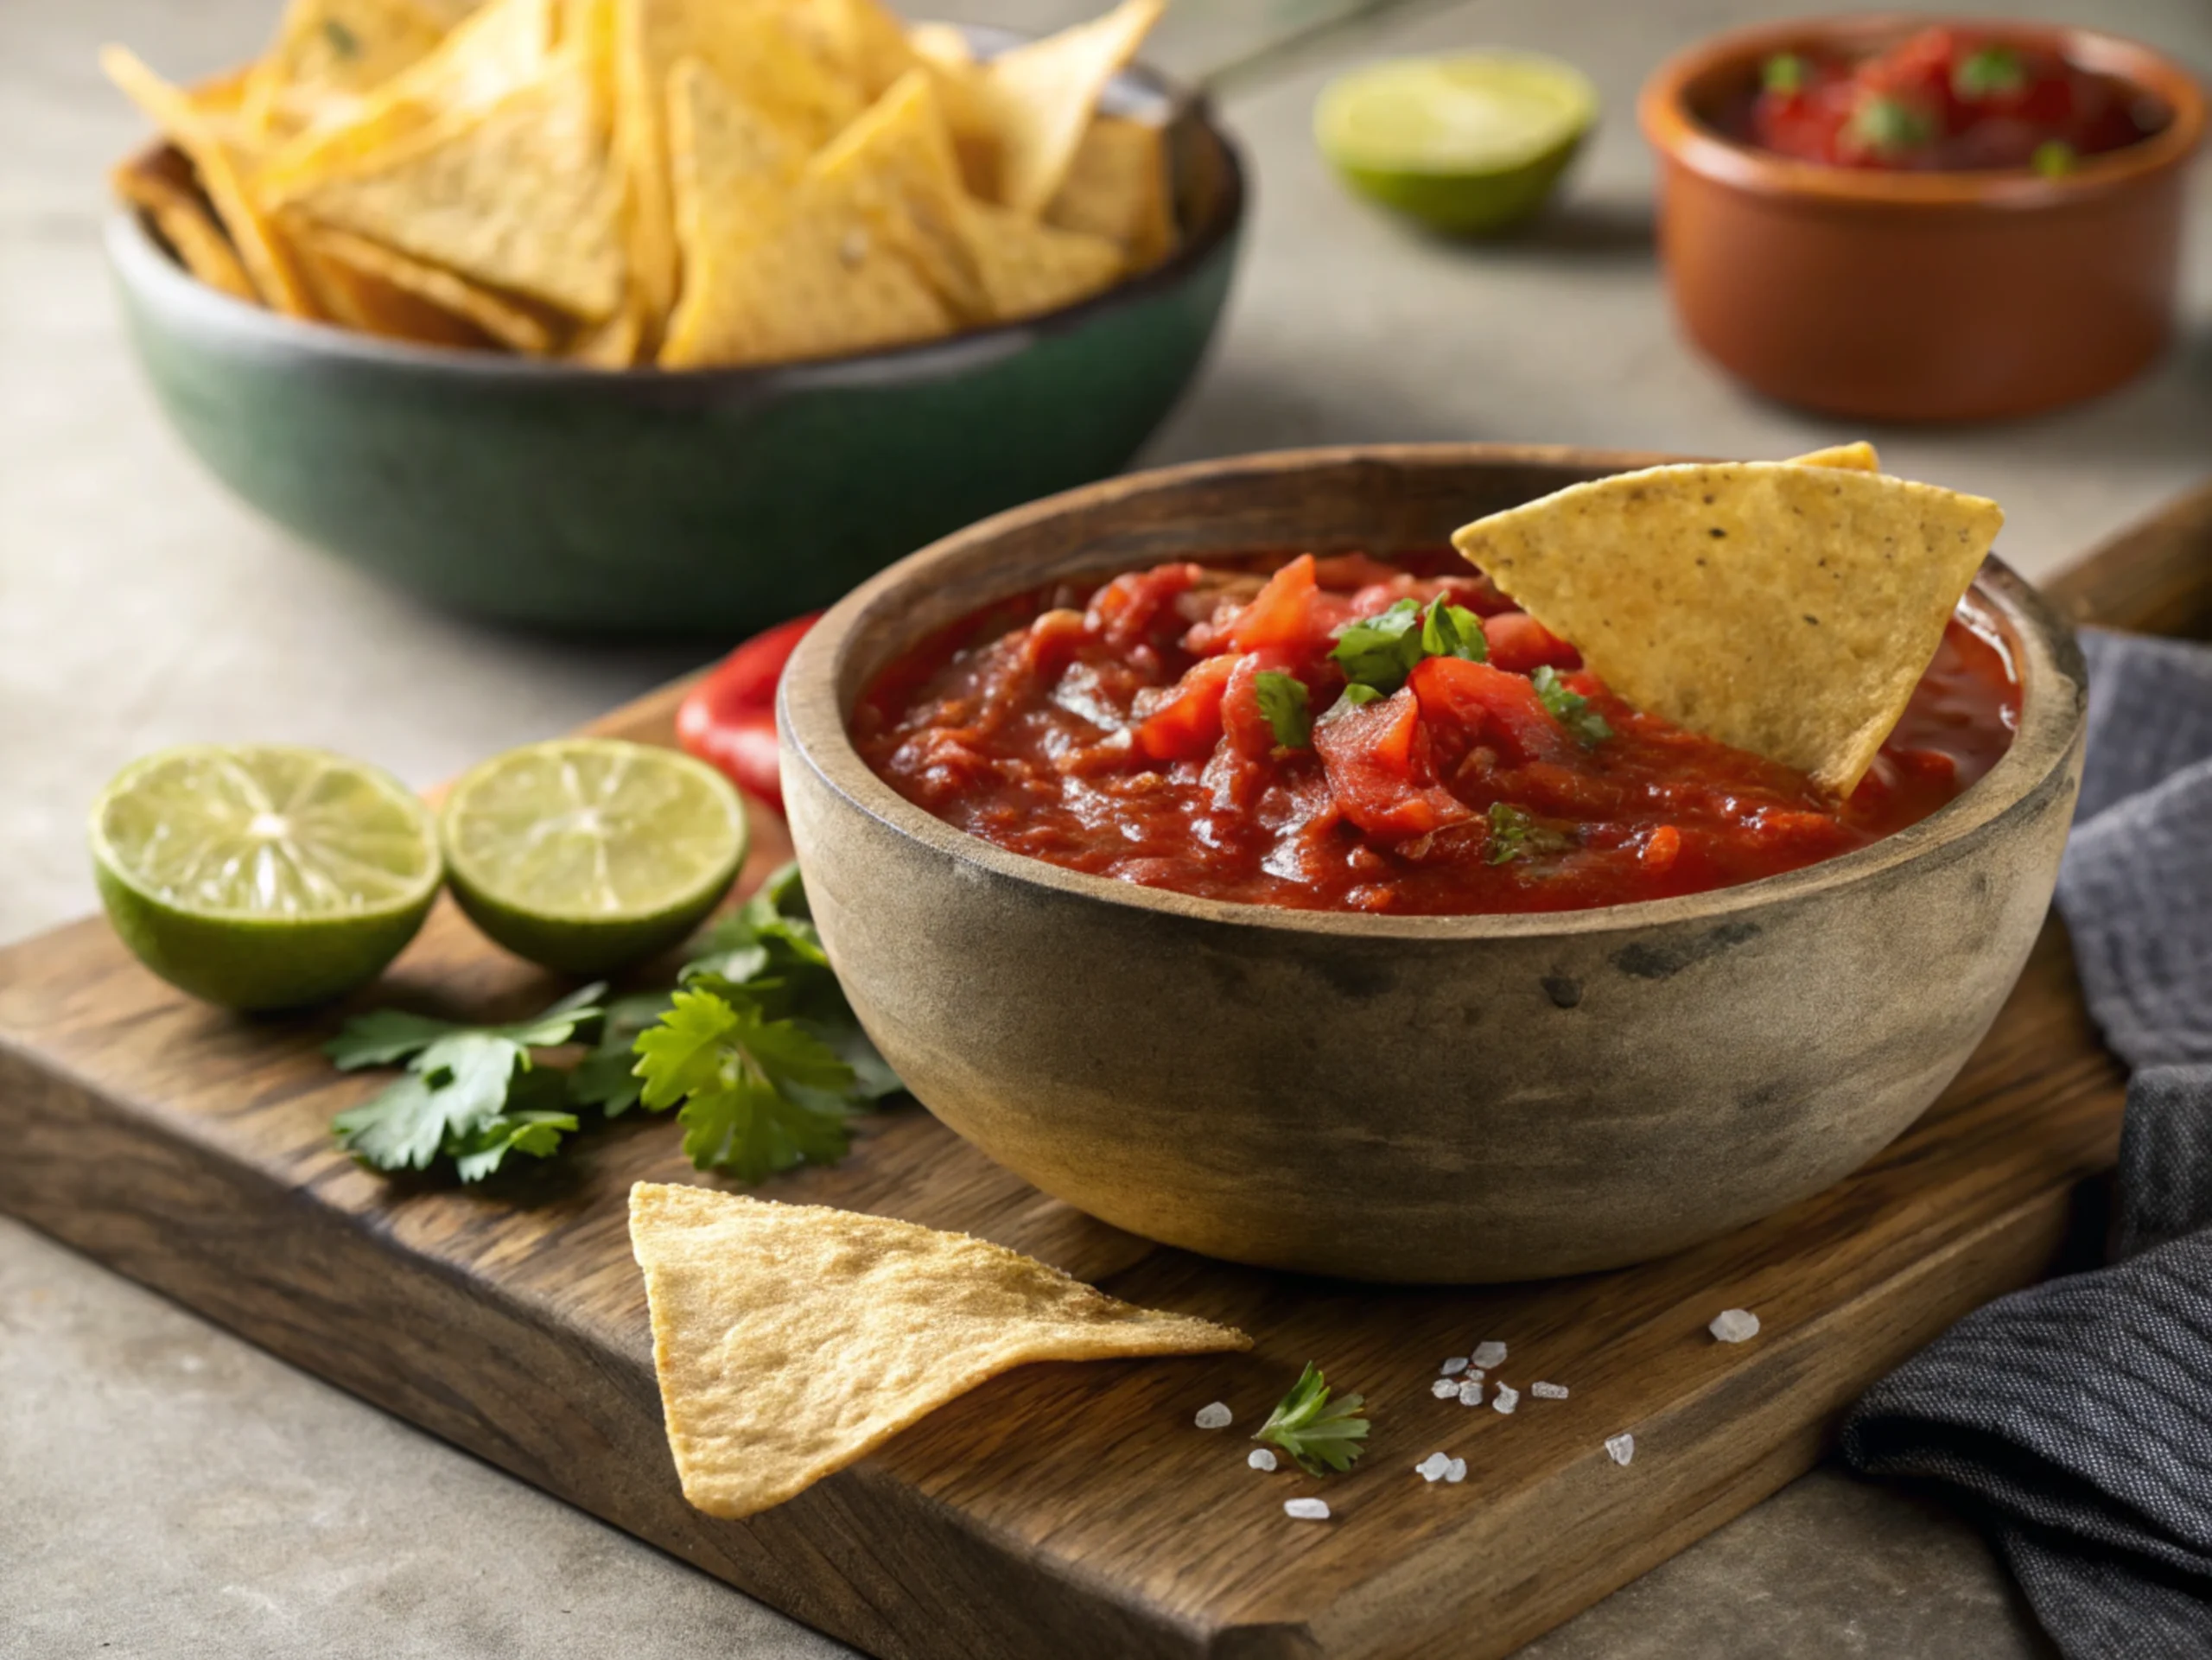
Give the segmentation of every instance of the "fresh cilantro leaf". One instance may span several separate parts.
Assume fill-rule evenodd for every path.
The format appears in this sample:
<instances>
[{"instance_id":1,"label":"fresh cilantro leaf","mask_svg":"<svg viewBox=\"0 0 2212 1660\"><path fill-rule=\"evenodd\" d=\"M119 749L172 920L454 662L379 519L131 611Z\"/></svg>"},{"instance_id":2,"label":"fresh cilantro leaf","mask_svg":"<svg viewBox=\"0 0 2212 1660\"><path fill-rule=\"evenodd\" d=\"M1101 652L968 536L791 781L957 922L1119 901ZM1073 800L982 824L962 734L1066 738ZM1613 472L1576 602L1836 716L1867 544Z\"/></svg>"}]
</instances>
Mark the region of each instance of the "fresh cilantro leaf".
<instances>
[{"instance_id":1,"label":"fresh cilantro leaf","mask_svg":"<svg viewBox=\"0 0 2212 1660\"><path fill-rule=\"evenodd\" d=\"M1300 748L1310 746L1312 725L1309 694L1306 686L1294 675L1277 671L1262 671L1255 675L1254 686L1261 711L1268 722L1277 745L1287 748Z\"/></svg>"},{"instance_id":2,"label":"fresh cilantro leaf","mask_svg":"<svg viewBox=\"0 0 2212 1660\"><path fill-rule=\"evenodd\" d=\"M350 1019L338 1034L324 1046L324 1052L340 1070L356 1070L365 1066L397 1064L428 1048L439 1040L462 1033L503 1038L524 1047L551 1047L570 1041L579 1028L599 1018L599 1002L607 989L604 983L592 983L563 997L527 1021L500 1025L474 1026L395 1009L377 1009Z\"/></svg>"},{"instance_id":3,"label":"fresh cilantro leaf","mask_svg":"<svg viewBox=\"0 0 2212 1660\"><path fill-rule=\"evenodd\" d=\"M1571 838L1562 832L1539 824L1528 812L1504 802L1494 803L1488 811L1489 847L1485 862L1498 866L1539 851L1560 850L1572 845Z\"/></svg>"},{"instance_id":4,"label":"fresh cilantro leaf","mask_svg":"<svg viewBox=\"0 0 2212 1660\"><path fill-rule=\"evenodd\" d=\"M635 1045L643 1106L656 1112L682 1103L677 1116L685 1128L684 1149L696 1166L753 1182L802 1162L830 1163L842 1156L850 1141L846 1102L855 1084L855 1071L820 1039L791 1021L766 1020L754 1008L730 1002L710 989L679 989L659 1023L639 1036Z\"/></svg>"},{"instance_id":5,"label":"fresh cilantro leaf","mask_svg":"<svg viewBox=\"0 0 2212 1660\"><path fill-rule=\"evenodd\" d=\"M1803 59L1796 54L1783 53L1769 57L1763 65L1761 76L1764 90L1784 96L1796 94L1804 87L1806 65Z\"/></svg>"},{"instance_id":6,"label":"fresh cilantro leaf","mask_svg":"<svg viewBox=\"0 0 2212 1660\"><path fill-rule=\"evenodd\" d=\"M525 1021L476 1027L391 1010L376 1011L354 1019L325 1050L342 1070L406 1060L407 1070L377 1097L333 1118L333 1129L341 1148L378 1170L427 1169L442 1154L467 1161L461 1167L464 1181L496 1167L506 1145L489 1128L518 1103L512 1099L532 1069L531 1050L569 1043L582 1027L601 1019L603 983L582 988ZM559 1136L540 1129L527 1140L550 1151Z\"/></svg>"},{"instance_id":7,"label":"fresh cilantro leaf","mask_svg":"<svg viewBox=\"0 0 2212 1660\"><path fill-rule=\"evenodd\" d=\"M1423 655L1421 637L1421 603L1406 597L1374 616L1356 620L1343 629L1331 654L1351 682L1386 692L1396 690Z\"/></svg>"},{"instance_id":8,"label":"fresh cilantro leaf","mask_svg":"<svg viewBox=\"0 0 2212 1660\"><path fill-rule=\"evenodd\" d=\"M1614 735L1608 723L1589 706L1587 699L1569 689L1560 679L1554 668L1547 664L1535 670L1529 678L1546 709L1586 747L1593 747Z\"/></svg>"},{"instance_id":9,"label":"fresh cilantro leaf","mask_svg":"<svg viewBox=\"0 0 2212 1660\"><path fill-rule=\"evenodd\" d=\"M1332 716L1341 709L1362 707L1382 697L1385 694L1370 685L1355 682L1347 685L1336 705L1328 712Z\"/></svg>"},{"instance_id":10,"label":"fresh cilantro leaf","mask_svg":"<svg viewBox=\"0 0 2212 1660\"><path fill-rule=\"evenodd\" d=\"M1976 51L1958 63L1952 77L1953 90L1963 100L2005 96L2018 92L2025 83L2025 70L2017 53L2003 46L1989 46Z\"/></svg>"},{"instance_id":11,"label":"fresh cilantro leaf","mask_svg":"<svg viewBox=\"0 0 2212 1660\"><path fill-rule=\"evenodd\" d=\"M2031 164L2036 173L2044 177L2060 177L2073 172L2077 156L2072 146L2063 140L2049 140L2038 144L2031 154Z\"/></svg>"},{"instance_id":12,"label":"fresh cilantro leaf","mask_svg":"<svg viewBox=\"0 0 2212 1660\"><path fill-rule=\"evenodd\" d=\"M1454 657L1478 662L1487 662L1487 642L1478 615L1467 609L1438 598L1427 611L1421 633L1423 654L1433 657Z\"/></svg>"},{"instance_id":13,"label":"fresh cilantro leaf","mask_svg":"<svg viewBox=\"0 0 2212 1660\"><path fill-rule=\"evenodd\" d=\"M1308 1474L1344 1473L1366 1448L1362 1445L1370 1430L1369 1420L1357 1415L1364 1398L1357 1393L1332 1402L1322 1372L1310 1361L1292 1389L1274 1408L1253 1440L1271 1442L1289 1454Z\"/></svg>"},{"instance_id":14,"label":"fresh cilantro leaf","mask_svg":"<svg viewBox=\"0 0 2212 1660\"><path fill-rule=\"evenodd\" d=\"M630 995L611 1000L605 1008L598 1041L567 1076L569 1098L578 1106L596 1107L607 1117L618 1116L637 1103L642 1085L634 1072L633 1045L638 1036L657 1022L671 1004L668 994L657 992Z\"/></svg>"},{"instance_id":15,"label":"fresh cilantro leaf","mask_svg":"<svg viewBox=\"0 0 2212 1660\"><path fill-rule=\"evenodd\" d=\"M569 1113L551 1110L532 1110L496 1116L463 1137L452 1148L459 1176L463 1182L480 1181L498 1170L509 1153L519 1153L543 1159L557 1151L563 1135L578 1129L578 1120Z\"/></svg>"},{"instance_id":16,"label":"fresh cilantro leaf","mask_svg":"<svg viewBox=\"0 0 2212 1660\"><path fill-rule=\"evenodd\" d=\"M1853 111L1848 123L1852 136L1866 149L1880 155L1896 155L1928 143L1934 136L1934 123L1926 112L1897 98L1878 95L1861 99Z\"/></svg>"}]
</instances>

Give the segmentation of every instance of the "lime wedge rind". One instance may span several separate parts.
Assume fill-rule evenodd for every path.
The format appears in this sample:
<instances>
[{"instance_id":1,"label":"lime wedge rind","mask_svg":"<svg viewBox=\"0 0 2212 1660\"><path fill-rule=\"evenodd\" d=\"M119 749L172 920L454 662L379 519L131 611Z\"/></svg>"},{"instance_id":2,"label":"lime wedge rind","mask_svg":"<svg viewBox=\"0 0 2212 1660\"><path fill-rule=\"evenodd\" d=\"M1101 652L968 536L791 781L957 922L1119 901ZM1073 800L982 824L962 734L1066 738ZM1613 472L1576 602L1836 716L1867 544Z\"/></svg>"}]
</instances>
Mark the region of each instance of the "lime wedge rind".
<instances>
[{"instance_id":1,"label":"lime wedge rind","mask_svg":"<svg viewBox=\"0 0 2212 1660\"><path fill-rule=\"evenodd\" d=\"M1314 111L1315 138L1328 162L1357 192L1440 231L1458 234L1494 233L1524 221L1541 207L1596 122L1599 106L1594 86L1572 66L1534 54L1483 53L1443 57L1385 60L1347 73L1325 87Z\"/></svg>"}]
</instances>

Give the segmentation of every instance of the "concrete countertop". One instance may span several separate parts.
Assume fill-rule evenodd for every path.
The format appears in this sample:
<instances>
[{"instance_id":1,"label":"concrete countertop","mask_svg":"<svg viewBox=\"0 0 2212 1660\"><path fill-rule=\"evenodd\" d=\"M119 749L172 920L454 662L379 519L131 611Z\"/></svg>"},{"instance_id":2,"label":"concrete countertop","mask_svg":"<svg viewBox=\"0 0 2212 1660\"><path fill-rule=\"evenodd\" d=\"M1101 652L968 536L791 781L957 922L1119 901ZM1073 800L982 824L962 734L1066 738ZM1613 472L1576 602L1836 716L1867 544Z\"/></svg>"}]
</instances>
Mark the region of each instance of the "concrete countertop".
<instances>
[{"instance_id":1,"label":"concrete countertop","mask_svg":"<svg viewBox=\"0 0 2212 1660\"><path fill-rule=\"evenodd\" d=\"M1635 85L1662 54L1717 29L1789 9L1738 0L1179 0L1151 56L1185 75L1208 73L1259 181L1246 264L1224 336L1205 380L1151 448L1158 461L1313 442L1480 437L1778 456L1858 433L1757 402L1700 363L1671 334L1650 247L1649 169L1630 118ZM272 24L276 0L25 0L0 7L0 748L9 782L0 792L0 939L13 939L92 908L80 814L100 783L127 758L169 741L261 737L341 747L424 785L496 748L563 729L695 664L710 646L587 647L481 630L429 612L289 541L224 496L168 436L130 363L96 251L105 167L137 141L141 124L92 68L99 42L123 40L163 72L193 76L251 54ZM10 1222L0 1221L0 1656L693 1656L706 1649L778 1660L847 1651L701 1574L296 1371ZM2047 1653L1980 1537L1942 1509L1822 1469L1525 1650L1538 1658L1863 1654L1967 1660ZM1306 138L1313 95L1334 67L1383 53L1481 44L1534 46L1573 58L1599 83L1609 113L1560 213L1511 245L1471 251L1411 237L1337 190ZM2201 476L2212 446L2212 274L2202 175L2184 340L2162 368L2096 405L2032 423L1967 430L1875 432L1894 470L1997 496L2011 516L2001 550L2031 575L2048 573ZM2193 0L2102 0L2095 20L2212 71L2212 13ZM1080 0L968 0L959 15L1037 27L1085 13ZM2009 12L2061 18L2068 8L2035 0Z\"/></svg>"}]
</instances>

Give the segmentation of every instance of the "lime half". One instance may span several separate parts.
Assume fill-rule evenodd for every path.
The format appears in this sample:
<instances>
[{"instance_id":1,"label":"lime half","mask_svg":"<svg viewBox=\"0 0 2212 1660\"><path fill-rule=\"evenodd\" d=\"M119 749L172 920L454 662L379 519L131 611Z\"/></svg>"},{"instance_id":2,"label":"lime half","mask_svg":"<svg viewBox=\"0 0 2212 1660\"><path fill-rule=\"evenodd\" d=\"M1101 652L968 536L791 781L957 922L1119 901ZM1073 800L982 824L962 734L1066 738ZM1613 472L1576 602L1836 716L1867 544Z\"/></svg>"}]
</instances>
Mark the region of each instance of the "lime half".
<instances>
[{"instance_id":1,"label":"lime half","mask_svg":"<svg viewBox=\"0 0 2212 1660\"><path fill-rule=\"evenodd\" d=\"M512 750L477 766L454 785L440 815L440 830L454 893L467 913L493 940L528 960L566 972L594 975L612 971L677 943L709 913L733 881L747 848L747 825L739 796L718 772L675 750L613 740L565 738Z\"/></svg>"},{"instance_id":2,"label":"lime half","mask_svg":"<svg viewBox=\"0 0 2212 1660\"><path fill-rule=\"evenodd\" d=\"M99 892L118 935L151 970L187 992L213 1002L248 1011L296 1007L337 995L375 977L416 932L441 884L442 865L430 812L404 785L380 770L322 751L278 746L184 746L136 760L107 785L92 809L89 834Z\"/></svg>"},{"instance_id":3,"label":"lime half","mask_svg":"<svg viewBox=\"0 0 2212 1660\"><path fill-rule=\"evenodd\" d=\"M1478 234L1504 229L1531 216L1541 207L1598 116L1598 95L1589 80L1570 65L1546 56L1499 53L1383 60L1346 73L1324 89L1314 115L1316 139L1325 156L1356 190L1437 229L1458 234Z\"/></svg>"}]
</instances>

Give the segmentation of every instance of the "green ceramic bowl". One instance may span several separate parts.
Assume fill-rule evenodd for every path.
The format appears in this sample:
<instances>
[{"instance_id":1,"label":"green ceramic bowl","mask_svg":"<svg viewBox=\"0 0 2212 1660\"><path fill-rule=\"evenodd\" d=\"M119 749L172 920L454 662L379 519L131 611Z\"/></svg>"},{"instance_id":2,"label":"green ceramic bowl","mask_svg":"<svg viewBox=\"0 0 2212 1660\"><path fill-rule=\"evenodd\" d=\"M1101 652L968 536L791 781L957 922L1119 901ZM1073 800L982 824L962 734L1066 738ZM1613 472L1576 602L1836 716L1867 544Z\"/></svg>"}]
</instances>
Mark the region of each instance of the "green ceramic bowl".
<instances>
[{"instance_id":1,"label":"green ceramic bowl","mask_svg":"<svg viewBox=\"0 0 2212 1660\"><path fill-rule=\"evenodd\" d=\"M162 405L186 443L238 495L304 539L439 604L488 619L580 633L737 635L830 602L887 563L993 512L1119 471L1163 419L1195 373L1226 297L1244 214L1243 176L1236 151L1199 105L1145 71L1131 71L1109 89L1107 109L1171 121L1181 243L1162 266L1075 307L944 340L839 360L753 369L607 372L389 342L276 315L224 296L193 279L134 213L115 218L106 239L130 335ZM973 30L984 51L1014 37Z\"/></svg>"}]
</instances>

